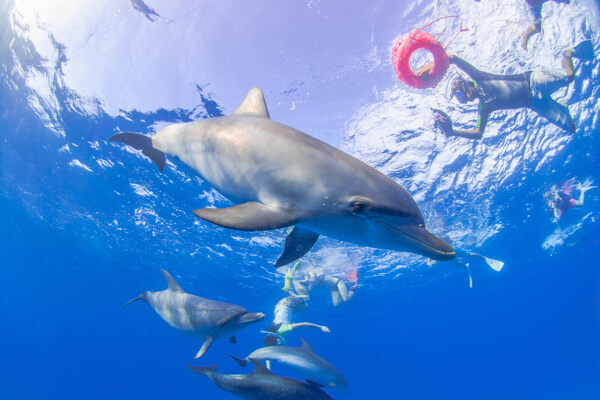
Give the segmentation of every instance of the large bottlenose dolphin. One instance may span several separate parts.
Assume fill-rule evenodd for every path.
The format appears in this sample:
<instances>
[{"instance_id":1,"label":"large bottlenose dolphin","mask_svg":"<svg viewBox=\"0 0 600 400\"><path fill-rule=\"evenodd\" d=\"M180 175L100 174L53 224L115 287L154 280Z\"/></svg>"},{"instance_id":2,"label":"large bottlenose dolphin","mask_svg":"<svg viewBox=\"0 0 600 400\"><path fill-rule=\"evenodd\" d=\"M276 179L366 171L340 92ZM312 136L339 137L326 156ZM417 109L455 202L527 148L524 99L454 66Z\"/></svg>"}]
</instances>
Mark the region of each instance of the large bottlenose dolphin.
<instances>
[{"instance_id":1,"label":"large bottlenose dolphin","mask_svg":"<svg viewBox=\"0 0 600 400\"><path fill-rule=\"evenodd\" d=\"M214 340L223 337L229 337L231 342L235 342L235 334L249 325L264 320L264 313L248 313L246 309L238 305L206 299L198 296L187 294L171 276L167 271L161 270L167 281L169 287L165 290L156 292L148 291L126 303L125 306L137 300L143 300L148 304L171 326L190 336L202 339L204 342L200 350L194 358L199 358L206 352Z\"/></svg>"},{"instance_id":2,"label":"large bottlenose dolphin","mask_svg":"<svg viewBox=\"0 0 600 400\"><path fill-rule=\"evenodd\" d=\"M247 375L239 374L226 375L216 373L217 366L203 367L195 367L187 365L189 369L201 375L205 375L219 388L244 399L257 400L319 400L332 399L332 397L317 386L294 379L275 375L270 371L259 361L252 359L255 371Z\"/></svg>"},{"instance_id":3,"label":"large bottlenose dolphin","mask_svg":"<svg viewBox=\"0 0 600 400\"><path fill-rule=\"evenodd\" d=\"M262 91L256 87L250 90L241 105L232 113L226 116L167 126L151 137L129 132L115 134L109 140L122 142L140 150L155 162L162 172L165 165L165 153L177 157L236 205L222 209L209 208L193 210L198 217L226 228L248 231L269 230L295 226L286 239L284 251L274 266L279 267L298 259L308 252L321 234L340 240L371 247L412 252L440 261L446 261L456 257L452 247L426 230L422 214L412 197L399 184L363 162L329 145L288 126L272 121L269 116Z\"/></svg>"},{"instance_id":4,"label":"large bottlenose dolphin","mask_svg":"<svg viewBox=\"0 0 600 400\"><path fill-rule=\"evenodd\" d=\"M276 361L287 366L300 374L308 381L317 385L338 388L347 392L347 381L343 374L333 365L328 361L316 354L312 348L304 339L300 338L302 343L300 347L280 346L270 346L261 348L254 351L244 359L241 359L230 355L241 366L247 365L251 359Z\"/></svg>"}]
</instances>

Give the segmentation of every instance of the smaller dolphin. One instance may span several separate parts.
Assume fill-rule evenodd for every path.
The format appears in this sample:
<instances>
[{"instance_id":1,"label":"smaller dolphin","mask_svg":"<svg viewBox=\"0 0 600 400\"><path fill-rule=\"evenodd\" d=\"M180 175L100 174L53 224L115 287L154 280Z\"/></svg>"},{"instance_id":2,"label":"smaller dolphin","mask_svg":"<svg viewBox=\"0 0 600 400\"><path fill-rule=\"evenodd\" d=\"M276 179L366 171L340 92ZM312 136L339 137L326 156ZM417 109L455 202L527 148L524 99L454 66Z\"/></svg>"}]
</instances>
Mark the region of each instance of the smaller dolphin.
<instances>
[{"instance_id":1,"label":"smaller dolphin","mask_svg":"<svg viewBox=\"0 0 600 400\"><path fill-rule=\"evenodd\" d=\"M302 343L300 347L282 346L270 346L261 348L254 351L244 359L242 359L229 355L242 367L248 364L251 359L276 361L287 366L300 374L310 383L320 386L325 386L340 389L348 393L347 385L347 381L343 374L333 365L328 361L316 354L306 340L300 338Z\"/></svg>"},{"instance_id":2,"label":"smaller dolphin","mask_svg":"<svg viewBox=\"0 0 600 400\"><path fill-rule=\"evenodd\" d=\"M206 352L215 339L223 337L229 337L230 342L235 343L235 334L247 326L260 321L265 317L263 313L248 313L246 309L238 305L206 299L201 297L185 293L179 285L166 270L161 270L167 281L169 287L165 290L156 292L147 291L123 305L123 307L137 300L143 300L148 304L171 326L192 337L201 338L204 342L201 348L194 358L199 358Z\"/></svg>"},{"instance_id":3,"label":"smaller dolphin","mask_svg":"<svg viewBox=\"0 0 600 400\"><path fill-rule=\"evenodd\" d=\"M243 399L256 400L323 400L328 399L332 400L332 397L317 386L294 379L275 375L257 360L250 359L254 366L255 370L249 374L234 374L228 375L215 373L217 366L201 367L195 367L186 364L189 369L201 375L205 375L219 388Z\"/></svg>"}]
</instances>

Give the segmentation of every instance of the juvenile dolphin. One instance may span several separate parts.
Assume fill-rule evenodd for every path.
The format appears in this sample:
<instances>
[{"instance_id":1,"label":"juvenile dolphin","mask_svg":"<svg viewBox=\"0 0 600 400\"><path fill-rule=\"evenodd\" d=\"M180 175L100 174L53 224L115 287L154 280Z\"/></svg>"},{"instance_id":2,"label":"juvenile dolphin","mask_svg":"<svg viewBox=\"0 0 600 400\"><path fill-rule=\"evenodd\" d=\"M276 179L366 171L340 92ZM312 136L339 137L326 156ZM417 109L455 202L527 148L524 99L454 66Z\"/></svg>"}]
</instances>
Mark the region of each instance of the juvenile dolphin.
<instances>
[{"instance_id":1,"label":"juvenile dolphin","mask_svg":"<svg viewBox=\"0 0 600 400\"><path fill-rule=\"evenodd\" d=\"M267 360L276 361L287 366L302 375L308 382L313 383L319 386L324 386L341 389L347 393L347 381L343 374L333 365L328 361L316 354L312 348L304 339L300 338L302 343L300 347L282 346L270 346L261 348L254 351L244 359L242 359L229 355L241 366L245 366L253 359L262 361Z\"/></svg>"},{"instance_id":2,"label":"juvenile dolphin","mask_svg":"<svg viewBox=\"0 0 600 400\"><path fill-rule=\"evenodd\" d=\"M171 326L179 330L184 334L204 340L202 347L194 358L199 358L206 352L214 340L223 337L229 337L231 342L235 342L235 334L249 325L264 320L264 313L248 313L246 309L238 305L206 299L198 296L187 294L171 276L167 271L161 270L167 281L169 287L165 290L156 292L148 291L126 303L125 306L137 300L143 300L148 304Z\"/></svg>"},{"instance_id":3,"label":"juvenile dolphin","mask_svg":"<svg viewBox=\"0 0 600 400\"><path fill-rule=\"evenodd\" d=\"M221 389L244 399L257 400L317 400L332 399L332 397L317 386L294 379L275 375L257 360L251 359L255 369L251 374L236 374L228 375L215 373L217 366L202 367L186 366L193 371L202 375L206 375L215 385Z\"/></svg>"},{"instance_id":4,"label":"juvenile dolphin","mask_svg":"<svg viewBox=\"0 0 600 400\"><path fill-rule=\"evenodd\" d=\"M130 145L152 159L162 172L165 165L165 153L177 157L236 205L222 209L198 209L193 212L200 218L226 228L248 231L270 230L295 226L286 239L284 251L274 266L279 267L298 259L308 252L321 234L340 240L371 247L417 253L439 261L446 261L456 257L452 247L426 230L422 213L413 199L400 185L372 167L333 147L295 129L271 120L261 90L256 87L250 90L241 105L232 113L226 116L167 126L151 137L129 132L115 134L109 139Z\"/></svg>"}]
</instances>

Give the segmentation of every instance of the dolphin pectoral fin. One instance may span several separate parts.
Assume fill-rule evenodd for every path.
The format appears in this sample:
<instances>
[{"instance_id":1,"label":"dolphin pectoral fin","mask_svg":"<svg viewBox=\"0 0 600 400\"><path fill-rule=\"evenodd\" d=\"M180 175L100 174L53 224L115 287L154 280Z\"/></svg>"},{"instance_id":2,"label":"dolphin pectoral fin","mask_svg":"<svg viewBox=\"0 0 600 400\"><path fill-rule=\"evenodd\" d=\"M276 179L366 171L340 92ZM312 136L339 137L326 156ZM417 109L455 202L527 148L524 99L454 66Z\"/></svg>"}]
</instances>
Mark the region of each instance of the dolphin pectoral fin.
<instances>
[{"instance_id":1,"label":"dolphin pectoral fin","mask_svg":"<svg viewBox=\"0 0 600 400\"><path fill-rule=\"evenodd\" d=\"M256 113L266 117L270 118L264 97L263 93L261 89L257 87L252 87L248 92L245 98L241 104L232 114L245 113Z\"/></svg>"},{"instance_id":2,"label":"dolphin pectoral fin","mask_svg":"<svg viewBox=\"0 0 600 400\"><path fill-rule=\"evenodd\" d=\"M200 218L226 228L245 231L252 231L271 230L286 227L292 225L296 220L295 215L287 211L265 205L258 202L249 202L222 209L198 209L193 211L195 215Z\"/></svg>"},{"instance_id":3,"label":"dolphin pectoral fin","mask_svg":"<svg viewBox=\"0 0 600 400\"><path fill-rule=\"evenodd\" d=\"M282 254L276 262L274 267L278 268L294 261L302 257L311 249L318 238L319 234L315 232L297 227L295 227L287 237L285 243L284 250Z\"/></svg>"},{"instance_id":4,"label":"dolphin pectoral fin","mask_svg":"<svg viewBox=\"0 0 600 400\"><path fill-rule=\"evenodd\" d=\"M212 337L208 337L203 344L201 348L194 358L195 359L201 358L214 341L214 338Z\"/></svg>"},{"instance_id":5,"label":"dolphin pectoral fin","mask_svg":"<svg viewBox=\"0 0 600 400\"><path fill-rule=\"evenodd\" d=\"M122 132L114 135L109 138L110 141L117 141L130 146L138 150L142 150L142 153L153 161L161 172L163 171L166 163L166 158L164 153L153 147L151 137L136 133L128 132Z\"/></svg>"},{"instance_id":6,"label":"dolphin pectoral fin","mask_svg":"<svg viewBox=\"0 0 600 400\"><path fill-rule=\"evenodd\" d=\"M251 361L249 361L245 359L238 358L230 354L227 354L238 363L240 367L244 367Z\"/></svg>"}]
</instances>

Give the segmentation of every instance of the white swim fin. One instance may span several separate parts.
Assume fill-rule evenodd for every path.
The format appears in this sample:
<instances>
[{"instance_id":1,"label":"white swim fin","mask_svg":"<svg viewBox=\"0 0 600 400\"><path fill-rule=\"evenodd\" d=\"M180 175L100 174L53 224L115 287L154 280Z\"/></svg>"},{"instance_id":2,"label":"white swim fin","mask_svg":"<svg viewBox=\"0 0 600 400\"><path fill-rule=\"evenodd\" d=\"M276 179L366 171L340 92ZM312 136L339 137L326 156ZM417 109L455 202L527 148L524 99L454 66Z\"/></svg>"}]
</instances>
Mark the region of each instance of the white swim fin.
<instances>
[{"instance_id":1,"label":"white swim fin","mask_svg":"<svg viewBox=\"0 0 600 400\"><path fill-rule=\"evenodd\" d=\"M504 266L504 262L497 260L492 259L485 257L484 257L486 262L490 267L496 271L500 271L503 267Z\"/></svg>"}]
</instances>

